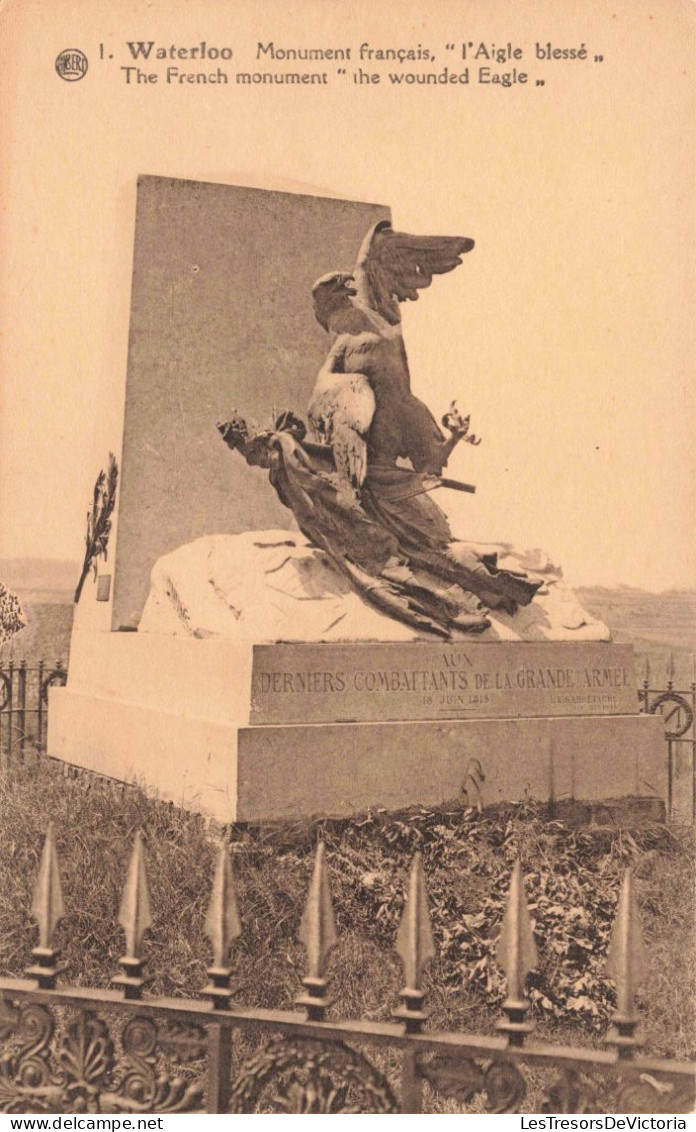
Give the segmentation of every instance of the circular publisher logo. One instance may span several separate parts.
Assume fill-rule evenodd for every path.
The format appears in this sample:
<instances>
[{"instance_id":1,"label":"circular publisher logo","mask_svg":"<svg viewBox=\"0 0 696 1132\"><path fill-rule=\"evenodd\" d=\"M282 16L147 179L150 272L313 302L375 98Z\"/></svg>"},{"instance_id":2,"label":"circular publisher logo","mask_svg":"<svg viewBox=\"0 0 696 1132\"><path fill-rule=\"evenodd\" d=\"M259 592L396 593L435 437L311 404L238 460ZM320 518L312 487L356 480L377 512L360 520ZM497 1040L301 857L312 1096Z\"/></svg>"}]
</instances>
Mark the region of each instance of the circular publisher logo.
<instances>
[{"instance_id":1,"label":"circular publisher logo","mask_svg":"<svg viewBox=\"0 0 696 1132\"><path fill-rule=\"evenodd\" d=\"M55 69L60 78L69 82L73 82L78 81L84 77L88 69L88 61L86 56L80 49L66 49L57 56L55 63Z\"/></svg>"}]
</instances>

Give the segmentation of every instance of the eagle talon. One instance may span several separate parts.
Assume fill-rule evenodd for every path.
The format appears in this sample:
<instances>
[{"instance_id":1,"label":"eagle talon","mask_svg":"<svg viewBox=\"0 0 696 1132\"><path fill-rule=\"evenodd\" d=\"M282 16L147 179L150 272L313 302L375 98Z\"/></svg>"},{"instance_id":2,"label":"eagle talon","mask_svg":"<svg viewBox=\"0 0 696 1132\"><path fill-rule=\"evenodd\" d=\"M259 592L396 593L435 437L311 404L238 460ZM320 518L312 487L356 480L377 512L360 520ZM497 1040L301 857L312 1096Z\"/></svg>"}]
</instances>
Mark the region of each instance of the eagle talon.
<instances>
[{"instance_id":1,"label":"eagle talon","mask_svg":"<svg viewBox=\"0 0 696 1132\"><path fill-rule=\"evenodd\" d=\"M454 434L464 436L468 432L470 420L470 416L463 417L457 408L456 401L453 401L448 411L442 418L442 425Z\"/></svg>"},{"instance_id":2,"label":"eagle talon","mask_svg":"<svg viewBox=\"0 0 696 1132\"><path fill-rule=\"evenodd\" d=\"M470 414L463 418L457 407L453 400L448 411L442 418L441 424L451 433L452 439L458 442L463 440L467 443L477 446L482 441L474 434L469 434L470 418Z\"/></svg>"}]
</instances>

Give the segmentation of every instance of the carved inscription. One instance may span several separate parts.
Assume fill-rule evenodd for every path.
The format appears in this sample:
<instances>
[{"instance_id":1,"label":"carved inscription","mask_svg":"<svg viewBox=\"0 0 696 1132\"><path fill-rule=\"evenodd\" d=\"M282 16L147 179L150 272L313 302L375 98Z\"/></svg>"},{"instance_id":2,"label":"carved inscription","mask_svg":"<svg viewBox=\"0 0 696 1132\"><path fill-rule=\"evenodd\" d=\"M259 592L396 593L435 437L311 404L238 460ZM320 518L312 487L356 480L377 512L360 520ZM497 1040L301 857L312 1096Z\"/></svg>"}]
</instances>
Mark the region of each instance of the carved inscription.
<instances>
[{"instance_id":1,"label":"carved inscription","mask_svg":"<svg viewBox=\"0 0 696 1132\"><path fill-rule=\"evenodd\" d=\"M257 646L254 654L251 723L327 722L376 720L637 713L637 699L631 647L602 644L480 644L464 650L449 650L427 643L406 644L328 644Z\"/></svg>"}]
</instances>

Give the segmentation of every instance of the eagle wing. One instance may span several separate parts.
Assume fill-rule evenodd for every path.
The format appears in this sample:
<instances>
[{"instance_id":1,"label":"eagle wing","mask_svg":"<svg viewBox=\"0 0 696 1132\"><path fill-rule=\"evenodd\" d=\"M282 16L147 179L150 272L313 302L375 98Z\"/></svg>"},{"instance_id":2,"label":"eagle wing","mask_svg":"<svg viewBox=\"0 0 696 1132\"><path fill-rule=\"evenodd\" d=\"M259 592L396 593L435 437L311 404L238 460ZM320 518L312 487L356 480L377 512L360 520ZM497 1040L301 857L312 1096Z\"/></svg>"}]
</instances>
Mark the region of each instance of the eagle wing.
<instances>
[{"instance_id":1,"label":"eagle wing","mask_svg":"<svg viewBox=\"0 0 696 1132\"><path fill-rule=\"evenodd\" d=\"M366 437L373 418L376 406L374 394L366 377L361 374L323 373L320 376L309 404L308 417L311 429L318 440L331 446L337 473L357 487L362 486L367 470L367 450Z\"/></svg>"},{"instance_id":2,"label":"eagle wing","mask_svg":"<svg viewBox=\"0 0 696 1132\"><path fill-rule=\"evenodd\" d=\"M449 272L461 263L461 256L473 248L473 240L462 237L432 236L416 236L394 231L388 221L380 221L369 230L360 249L356 266L353 274L359 298L364 305L376 311L392 325L400 323L399 302L418 299L418 290L430 286L433 275Z\"/></svg>"}]
</instances>

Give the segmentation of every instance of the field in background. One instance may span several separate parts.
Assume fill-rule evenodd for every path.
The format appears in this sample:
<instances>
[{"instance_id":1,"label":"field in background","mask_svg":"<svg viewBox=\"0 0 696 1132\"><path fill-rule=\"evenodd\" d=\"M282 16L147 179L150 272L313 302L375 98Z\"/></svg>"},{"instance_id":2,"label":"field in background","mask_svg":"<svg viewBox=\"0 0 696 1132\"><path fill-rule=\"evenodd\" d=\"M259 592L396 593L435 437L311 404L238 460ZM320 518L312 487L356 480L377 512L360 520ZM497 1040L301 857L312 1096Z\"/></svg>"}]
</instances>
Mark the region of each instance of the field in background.
<instances>
[{"instance_id":1,"label":"field in background","mask_svg":"<svg viewBox=\"0 0 696 1132\"><path fill-rule=\"evenodd\" d=\"M652 685L659 686L665 680L670 654L674 654L675 672L675 686L687 688L696 677L694 669L694 658L696 654L696 590L667 591L659 594L628 588L606 589L601 587L579 589L578 593L582 603L588 611L608 624L617 643L632 643L639 661L649 658ZM640 661L637 666L637 677L642 678L643 672Z\"/></svg>"},{"instance_id":2,"label":"field in background","mask_svg":"<svg viewBox=\"0 0 696 1132\"><path fill-rule=\"evenodd\" d=\"M627 588L609 589L593 587L578 590L581 600L588 612L608 623L616 643L633 643L637 657L636 677L642 680L645 657L650 661L652 686L660 686L665 682L670 654L675 656L675 686L687 688L694 679L694 654L696 650L696 590L670 591L660 594ZM17 588L28 622L27 627L0 649L0 662L26 660L31 663L43 659L51 662L68 659L73 610L72 590L24 589Z\"/></svg>"},{"instance_id":3,"label":"field in background","mask_svg":"<svg viewBox=\"0 0 696 1132\"><path fill-rule=\"evenodd\" d=\"M17 635L0 647L0 664L11 661L18 662L25 659L30 665L42 660L51 665L59 660L66 664L68 660L73 616L73 604L65 601L65 597L60 601L39 601L35 603L29 601L26 596L20 596L27 625Z\"/></svg>"},{"instance_id":4,"label":"field in background","mask_svg":"<svg viewBox=\"0 0 696 1132\"><path fill-rule=\"evenodd\" d=\"M59 660L66 664L68 659L73 616L73 596L79 573L79 564L71 561L48 559L21 558L0 560L0 581L19 597L27 623L26 627L0 647L0 664L25 660L30 666L42 661L52 666Z\"/></svg>"}]
</instances>

